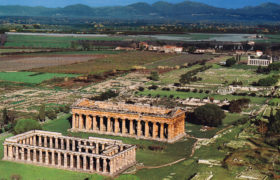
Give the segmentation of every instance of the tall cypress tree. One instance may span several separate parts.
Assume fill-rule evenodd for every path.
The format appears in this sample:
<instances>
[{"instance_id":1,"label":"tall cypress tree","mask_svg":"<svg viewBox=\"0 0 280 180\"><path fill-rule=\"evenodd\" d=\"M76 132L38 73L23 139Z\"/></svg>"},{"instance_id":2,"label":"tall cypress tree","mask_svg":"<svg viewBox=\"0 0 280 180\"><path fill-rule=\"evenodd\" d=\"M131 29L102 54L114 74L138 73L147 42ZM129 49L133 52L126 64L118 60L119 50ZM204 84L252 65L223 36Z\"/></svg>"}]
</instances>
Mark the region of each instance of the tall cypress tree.
<instances>
[{"instance_id":1,"label":"tall cypress tree","mask_svg":"<svg viewBox=\"0 0 280 180\"><path fill-rule=\"evenodd\" d=\"M5 125L9 123L9 119L8 112L6 108L4 108L2 114L3 124Z\"/></svg>"},{"instance_id":2,"label":"tall cypress tree","mask_svg":"<svg viewBox=\"0 0 280 180\"><path fill-rule=\"evenodd\" d=\"M43 103L40 108L39 113L38 119L42 122L45 121L46 114L45 111L45 106Z\"/></svg>"}]
</instances>

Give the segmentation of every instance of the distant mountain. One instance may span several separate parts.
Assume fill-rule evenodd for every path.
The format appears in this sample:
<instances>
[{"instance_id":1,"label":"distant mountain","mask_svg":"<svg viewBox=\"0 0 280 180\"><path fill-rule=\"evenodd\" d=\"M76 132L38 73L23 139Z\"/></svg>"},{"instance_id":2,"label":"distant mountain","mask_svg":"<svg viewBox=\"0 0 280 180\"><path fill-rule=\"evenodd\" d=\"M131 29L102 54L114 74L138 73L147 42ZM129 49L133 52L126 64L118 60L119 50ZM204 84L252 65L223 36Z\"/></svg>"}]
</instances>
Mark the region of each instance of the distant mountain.
<instances>
[{"instance_id":1,"label":"distant mountain","mask_svg":"<svg viewBox=\"0 0 280 180\"><path fill-rule=\"evenodd\" d=\"M40 6L56 8L59 7L64 7L69 5L78 4L84 4L93 7L118 6L124 6L129 5L134 3L143 2L147 3L152 4L158 1L159 0L49 0L45 1L41 0L1 0L0 5L12 5L33 6ZM280 4L280 0L191 0L193 1L207 4L211 6L223 8L242 8L246 6L257 6L261 4L270 2L272 3L276 3ZM184 1L186 0L163 0L163 1L171 3L179 3Z\"/></svg>"},{"instance_id":2,"label":"distant mountain","mask_svg":"<svg viewBox=\"0 0 280 180\"><path fill-rule=\"evenodd\" d=\"M272 3L267 3L252 7L247 7L239 9L229 9L219 8L196 2L186 1L175 4L161 1L153 4L141 3L137 3L126 6L100 7L95 8L80 4L72 5L61 8L32 7L20 6L0 6L0 16L34 16L57 17L66 17L89 18L104 18L111 19L134 20L138 19L145 20L173 20L185 22L201 21L214 22L240 22L251 21L258 22L262 21L267 22L267 21L274 22L280 21L280 5Z\"/></svg>"}]
</instances>

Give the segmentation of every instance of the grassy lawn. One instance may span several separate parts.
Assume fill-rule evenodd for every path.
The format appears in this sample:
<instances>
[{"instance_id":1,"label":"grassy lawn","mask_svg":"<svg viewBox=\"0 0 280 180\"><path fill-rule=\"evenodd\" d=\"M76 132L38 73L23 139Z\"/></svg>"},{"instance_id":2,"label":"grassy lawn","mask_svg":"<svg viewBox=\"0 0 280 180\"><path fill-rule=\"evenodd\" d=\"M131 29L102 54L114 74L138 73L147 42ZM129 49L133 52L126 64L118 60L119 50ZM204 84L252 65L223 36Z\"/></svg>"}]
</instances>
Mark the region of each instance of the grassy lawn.
<instances>
[{"instance_id":1,"label":"grassy lawn","mask_svg":"<svg viewBox=\"0 0 280 180\"><path fill-rule=\"evenodd\" d=\"M25 83L38 84L46 80L53 79L51 78L58 77L76 77L79 75L67 74L49 73L45 73L27 72L0 72L0 80L7 81Z\"/></svg>"},{"instance_id":2,"label":"grassy lawn","mask_svg":"<svg viewBox=\"0 0 280 180\"><path fill-rule=\"evenodd\" d=\"M226 99L231 100L235 100L243 98L249 98L253 104L261 104L265 102L266 98L260 97L241 96L226 95L210 94L203 93L185 92L171 91L153 90L146 90L142 92L137 93L140 95L144 95L146 96L150 94L151 96L155 97L158 95L162 96L160 97L165 97L163 96L169 97L170 95L174 95L175 98L178 97L182 99L191 98L197 98L201 99L209 97L212 97L217 100L224 100Z\"/></svg>"},{"instance_id":3,"label":"grassy lawn","mask_svg":"<svg viewBox=\"0 0 280 180\"><path fill-rule=\"evenodd\" d=\"M134 66L143 66L148 63L153 62L160 60L169 58L177 55L172 54L161 54L150 52L141 52L137 51L139 52L126 52L113 55L108 55L107 57L103 58L95 59L87 62L68 65L41 68L35 69L32 70L38 72L61 73L65 73L90 74L98 74L114 70L129 70Z\"/></svg>"},{"instance_id":4,"label":"grassy lawn","mask_svg":"<svg viewBox=\"0 0 280 180\"><path fill-rule=\"evenodd\" d=\"M202 81L199 81L199 84L205 83L208 84L221 84L225 82L227 82L227 84L231 84L234 81L242 81L244 86L245 85L249 85L257 81L262 78L267 77L267 75L258 74L258 76L255 72L255 67L251 68L245 65L236 65L231 68L227 68L222 66L214 68L212 68L206 71L198 73L198 77L202 77Z\"/></svg>"}]
</instances>

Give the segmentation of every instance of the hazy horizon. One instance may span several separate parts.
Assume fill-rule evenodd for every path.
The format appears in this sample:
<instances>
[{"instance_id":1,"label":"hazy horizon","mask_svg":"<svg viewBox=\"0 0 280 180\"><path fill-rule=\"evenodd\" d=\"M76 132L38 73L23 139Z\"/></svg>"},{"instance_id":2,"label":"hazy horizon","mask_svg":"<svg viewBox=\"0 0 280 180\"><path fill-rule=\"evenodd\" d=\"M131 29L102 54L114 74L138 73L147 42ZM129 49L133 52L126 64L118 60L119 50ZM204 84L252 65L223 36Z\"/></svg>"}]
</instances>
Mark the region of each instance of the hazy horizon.
<instances>
[{"instance_id":1,"label":"hazy horizon","mask_svg":"<svg viewBox=\"0 0 280 180\"><path fill-rule=\"evenodd\" d=\"M92 7L113 6L123 6L139 2L143 2L151 4L160 1L158 0L50 0L46 1L40 0L12 0L14 1L6 0L1 0L0 5L13 5L32 6L36 6L53 7L51 8L60 7L64 7L69 5L78 4L84 4ZM212 6L226 8L241 8L247 6L255 6L268 2L276 3L280 4L279 0L234 0L236 1L228 0L191 0L197 2L201 2ZM171 3L177 3L185 1L186 0L162 0Z\"/></svg>"}]
</instances>

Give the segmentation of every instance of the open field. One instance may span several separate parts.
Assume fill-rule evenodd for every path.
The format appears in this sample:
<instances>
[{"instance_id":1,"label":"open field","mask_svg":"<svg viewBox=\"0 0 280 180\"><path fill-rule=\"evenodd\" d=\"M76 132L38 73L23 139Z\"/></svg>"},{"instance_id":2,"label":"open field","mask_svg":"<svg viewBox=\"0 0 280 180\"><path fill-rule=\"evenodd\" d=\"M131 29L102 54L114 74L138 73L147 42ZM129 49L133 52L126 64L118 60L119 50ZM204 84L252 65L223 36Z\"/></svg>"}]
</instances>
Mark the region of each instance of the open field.
<instances>
[{"instance_id":1,"label":"open field","mask_svg":"<svg viewBox=\"0 0 280 180\"><path fill-rule=\"evenodd\" d=\"M43 82L43 81L51 79L55 77L77 77L78 75L65 74L51 73L45 73L27 72L0 72L0 80L7 81L15 82L28 83L37 84Z\"/></svg>"},{"instance_id":2,"label":"open field","mask_svg":"<svg viewBox=\"0 0 280 180\"><path fill-rule=\"evenodd\" d=\"M99 58L105 56L103 55L54 55L52 56L10 56L2 57L0 61L0 71L13 71L28 70L34 68L47 67L54 66L71 64L76 63L86 62L90 60Z\"/></svg>"},{"instance_id":3,"label":"open field","mask_svg":"<svg viewBox=\"0 0 280 180\"><path fill-rule=\"evenodd\" d=\"M168 59L161 60L156 62L150 63L145 66L148 68L157 68L159 66L167 66L171 67L180 66L185 64L192 63L205 60L209 60L215 57L212 55L204 55L196 54L198 55L192 54L187 54L185 55L180 55L176 57L172 57Z\"/></svg>"},{"instance_id":4,"label":"open field","mask_svg":"<svg viewBox=\"0 0 280 180\"><path fill-rule=\"evenodd\" d=\"M182 99L191 98L196 98L203 99L208 97L212 97L217 100L226 100L224 99L231 100L235 100L243 98L247 98L251 100L252 103L257 104L262 104L265 102L266 98L262 97L258 97L242 96L227 95L211 94L202 93L186 92L171 91L155 90L146 90L142 92L139 92L138 94L147 96L150 95L154 97L155 97L158 95L162 96L163 98L164 96L168 97L171 95L173 95L175 99L176 98L178 97Z\"/></svg>"},{"instance_id":5,"label":"open field","mask_svg":"<svg viewBox=\"0 0 280 180\"><path fill-rule=\"evenodd\" d=\"M107 57L95 59L92 60L87 62L67 65L50 67L41 68L35 69L30 70L33 71L40 72L63 73L68 73L89 74L97 74L109 71L116 70L129 70L134 66L138 65L140 66L144 66L145 64L172 57L176 56L178 55L172 54L164 54L149 52L125 52L120 54L112 55L108 55Z\"/></svg>"}]
</instances>

